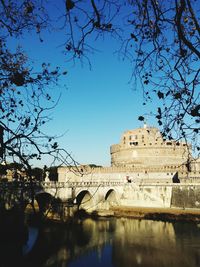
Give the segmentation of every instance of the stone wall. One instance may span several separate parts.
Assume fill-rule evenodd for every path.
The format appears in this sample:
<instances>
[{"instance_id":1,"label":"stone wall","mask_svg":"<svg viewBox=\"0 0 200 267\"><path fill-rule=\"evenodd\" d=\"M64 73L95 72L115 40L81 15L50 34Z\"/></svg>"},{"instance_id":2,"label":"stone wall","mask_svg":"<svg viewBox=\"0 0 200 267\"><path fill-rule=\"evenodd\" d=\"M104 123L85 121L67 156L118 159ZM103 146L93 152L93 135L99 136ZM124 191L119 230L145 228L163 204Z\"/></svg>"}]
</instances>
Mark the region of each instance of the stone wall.
<instances>
[{"instance_id":1,"label":"stone wall","mask_svg":"<svg viewBox=\"0 0 200 267\"><path fill-rule=\"evenodd\" d=\"M75 182L79 189L75 188L77 192L76 191L75 198L81 191L88 190L92 196L95 192L95 197L94 201L100 203L103 198L111 187L115 191L119 198L118 199L117 205L137 207L157 207L168 208L172 207L183 208L200 208L200 175L198 171L188 173L181 170L180 173L180 177L177 175L176 166L173 168L169 166L164 166L160 169L156 167L147 168L143 169L139 168L118 167L96 168L91 168L88 166L81 166L77 168L67 167L60 167L58 170L58 182L66 184ZM60 195L64 196L68 195L66 190L62 189ZM101 209L105 208L105 205L98 205ZM175 175L178 179L174 180ZM113 183L114 187L110 185ZM95 203L93 206L97 206Z\"/></svg>"},{"instance_id":2,"label":"stone wall","mask_svg":"<svg viewBox=\"0 0 200 267\"><path fill-rule=\"evenodd\" d=\"M156 207L169 208L171 204L172 187L171 186L161 185L144 185L128 184L124 186L124 193L122 196L120 203L122 206L141 207Z\"/></svg>"},{"instance_id":3,"label":"stone wall","mask_svg":"<svg viewBox=\"0 0 200 267\"><path fill-rule=\"evenodd\" d=\"M143 184L138 185L134 184L128 184L124 186L124 192L121 199L120 204L121 206L140 207L150 207L171 208L183 208L183 209L187 208L200 209L200 183L193 185L188 184L183 185L181 184L177 185L168 183L169 184L155 184Z\"/></svg>"},{"instance_id":4,"label":"stone wall","mask_svg":"<svg viewBox=\"0 0 200 267\"><path fill-rule=\"evenodd\" d=\"M82 171L78 171L75 169L71 169L71 167L59 167L58 170L58 182L64 182L73 181L77 182L88 181L96 181L100 183L106 181L114 181L127 182L128 179L132 182L138 182L140 183L146 181L151 181L162 182L163 180L167 181L172 182L172 179L176 172L176 170L172 168L162 168L159 170L156 168L147 169L139 168L133 168L115 167L93 168L85 168L85 170L81 167Z\"/></svg>"},{"instance_id":5,"label":"stone wall","mask_svg":"<svg viewBox=\"0 0 200 267\"><path fill-rule=\"evenodd\" d=\"M186 161L186 157L185 148L183 147L174 148L173 146L167 147L169 146L156 146L158 147L149 146L141 147L137 146L139 147L127 148L121 148L119 151L111 153L111 165L114 166L124 166L122 165L128 166L141 165L150 166L155 165L162 166L166 165L175 164L179 165Z\"/></svg>"},{"instance_id":6,"label":"stone wall","mask_svg":"<svg viewBox=\"0 0 200 267\"><path fill-rule=\"evenodd\" d=\"M189 208L200 209L200 186L181 186L181 185L174 188L173 187L172 194L171 207L185 208Z\"/></svg>"}]
</instances>

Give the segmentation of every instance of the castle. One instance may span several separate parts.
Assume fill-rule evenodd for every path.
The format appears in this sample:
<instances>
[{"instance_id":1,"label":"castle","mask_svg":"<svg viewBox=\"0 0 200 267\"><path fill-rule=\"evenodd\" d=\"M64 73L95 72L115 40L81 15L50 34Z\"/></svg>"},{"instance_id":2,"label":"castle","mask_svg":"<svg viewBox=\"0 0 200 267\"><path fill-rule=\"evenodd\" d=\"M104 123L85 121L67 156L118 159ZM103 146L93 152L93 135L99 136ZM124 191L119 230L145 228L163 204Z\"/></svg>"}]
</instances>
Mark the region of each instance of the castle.
<instances>
[{"instance_id":1,"label":"castle","mask_svg":"<svg viewBox=\"0 0 200 267\"><path fill-rule=\"evenodd\" d=\"M200 209L200 160L194 160L191 156L191 146L183 142L172 140L164 140L161 133L157 128L144 125L144 127L132 130L125 131L120 140L119 144L111 145L110 151L111 157L111 167L97 167L93 165L58 167L58 182L71 186L71 192L68 188L68 196L81 207L87 210L106 210L113 206L150 207L161 207L196 208ZM62 196L66 197L67 193L65 191Z\"/></svg>"},{"instance_id":2,"label":"castle","mask_svg":"<svg viewBox=\"0 0 200 267\"><path fill-rule=\"evenodd\" d=\"M134 179L146 181L147 179L155 182L164 181L172 182L173 177L178 175L181 179L196 178L196 177L200 179L200 160L195 160L191 158L191 146L181 141L178 142L174 140L165 140L162 136L161 132L155 127L150 127L145 124L144 127L126 131L123 134L118 144L111 145L110 149L111 159L111 167L96 167L92 165L88 165L61 167L58 169L59 177L59 181L66 181L66 176L73 180L78 181L80 176L84 176L84 179L89 180L89 179L104 180L114 179L117 177L122 181L124 181L124 177L134 177Z\"/></svg>"},{"instance_id":3,"label":"castle","mask_svg":"<svg viewBox=\"0 0 200 267\"><path fill-rule=\"evenodd\" d=\"M145 124L143 128L140 128L126 131L122 136L119 144L112 145L110 150L111 156L111 165L121 167L140 167L140 168L153 166L158 168L160 167L172 165L173 166L178 166L182 164L187 162L188 156L190 149L184 142L177 142L173 140L164 140L159 130L153 127L149 127Z\"/></svg>"}]
</instances>

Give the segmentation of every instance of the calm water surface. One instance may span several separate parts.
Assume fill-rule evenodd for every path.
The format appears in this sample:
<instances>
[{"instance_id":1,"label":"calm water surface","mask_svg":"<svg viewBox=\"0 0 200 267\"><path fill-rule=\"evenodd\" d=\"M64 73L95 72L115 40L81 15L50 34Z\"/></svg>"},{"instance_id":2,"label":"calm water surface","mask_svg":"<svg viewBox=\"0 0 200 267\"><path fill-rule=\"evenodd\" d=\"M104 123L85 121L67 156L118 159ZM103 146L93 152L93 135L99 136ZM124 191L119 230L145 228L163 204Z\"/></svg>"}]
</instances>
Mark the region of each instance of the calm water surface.
<instances>
[{"instance_id":1,"label":"calm water surface","mask_svg":"<svg viewBox=\"0 0 200 267\"><path fill-rule=\"evenodd\" d=\"M145 220L121 219L110 219L94 221L95 220L87 219L84 221L64 227L60 225L47 227L43 230L25 266L58 267L122 267L131 267L135 266L148 267L200 267L200 225L193 223L174 223Z\"/></svg>"}]
</instances>

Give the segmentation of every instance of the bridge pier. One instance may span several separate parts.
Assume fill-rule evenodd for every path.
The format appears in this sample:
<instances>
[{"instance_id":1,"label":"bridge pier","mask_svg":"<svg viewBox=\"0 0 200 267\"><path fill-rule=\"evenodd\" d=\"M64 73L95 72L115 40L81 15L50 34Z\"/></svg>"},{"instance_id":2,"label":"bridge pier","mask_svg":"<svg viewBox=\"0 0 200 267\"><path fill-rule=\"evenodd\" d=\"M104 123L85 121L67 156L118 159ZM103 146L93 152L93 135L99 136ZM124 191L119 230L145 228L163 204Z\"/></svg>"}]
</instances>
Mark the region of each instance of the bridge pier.
<instances>
[{"instance_id":1,"label":"bridge pier","mask_svg":"<svg viewBox=\"0 0 200 267\"><path fill-rule=\"evenodd\" d=\"M67 221L68 219L73 218L75 213L76 213L78 209L77 205L70 205L67 203L63 203L63 210L62 219L63 221Z\"/></svg>"}]
</instances>

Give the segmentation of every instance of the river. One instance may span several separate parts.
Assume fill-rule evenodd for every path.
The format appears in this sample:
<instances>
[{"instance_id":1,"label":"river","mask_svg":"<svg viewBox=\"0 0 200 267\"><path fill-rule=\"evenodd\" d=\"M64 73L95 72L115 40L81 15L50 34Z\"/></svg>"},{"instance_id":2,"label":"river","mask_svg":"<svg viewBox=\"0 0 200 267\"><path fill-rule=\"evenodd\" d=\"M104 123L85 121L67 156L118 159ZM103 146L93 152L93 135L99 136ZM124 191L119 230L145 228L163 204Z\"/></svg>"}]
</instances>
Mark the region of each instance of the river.
<instances>
[{"instance_id":1,"label":"river","mask_svg":"<svg viewBox=\"0 0 200 267\"><path fill-rule=\"evenodd\" d=\"M88 219L67 225L57 225L45 226L40 233L39 237L32 251L27 258L25 266L50 267L124 267L131 267L135 266L148 267L200 267L200 225L195 223L177 222L176 223L146 220L137 220L125 218L111 218L96 220Z\"/></svg>"}]
</instances>

